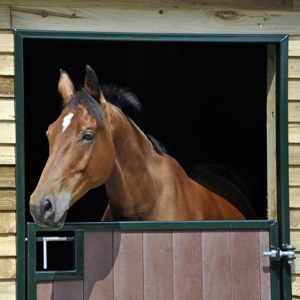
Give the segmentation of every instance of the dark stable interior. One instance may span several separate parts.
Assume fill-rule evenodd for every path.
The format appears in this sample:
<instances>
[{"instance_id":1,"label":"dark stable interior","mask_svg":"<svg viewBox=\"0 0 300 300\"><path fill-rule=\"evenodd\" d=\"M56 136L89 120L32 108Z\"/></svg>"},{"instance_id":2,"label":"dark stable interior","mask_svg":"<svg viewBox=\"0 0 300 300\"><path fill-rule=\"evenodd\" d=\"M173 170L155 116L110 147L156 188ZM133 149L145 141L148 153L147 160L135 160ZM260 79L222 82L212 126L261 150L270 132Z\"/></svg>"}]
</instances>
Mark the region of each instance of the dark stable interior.
<instances>
[{"instance_id":1,"label":"dark stable interior","mask_svg":"<svg viewBox=\"0 0 300 300\"><path fill-rule=\"evenodd\" d=\"M266 68L267 44L229 43L113 41L89 41L37 39L24 39L25 116L25 149L26 199L28 200L38 181L48 156L48 142L45 134L48 126L59 116L61 109L61 100L57 87L61 68L68 72L78 89L84 83L85 65L89 64L95 71L101 84L112 84L123 87L127 87L136 94L143 106L143 111L139 113L129 108L124 110L144 132L152 135L166 146L168 153L175 158L185 169L189 170L202 164L220 165L233 171L246 185L251 194L251 201L259 219L265 219L267 203L266 138ZM100 221L107 204L104 186L91 191L70 208L66 222L90 222ZM27 205L26 221L32 221Z\"/></svg>"}]
</instances>

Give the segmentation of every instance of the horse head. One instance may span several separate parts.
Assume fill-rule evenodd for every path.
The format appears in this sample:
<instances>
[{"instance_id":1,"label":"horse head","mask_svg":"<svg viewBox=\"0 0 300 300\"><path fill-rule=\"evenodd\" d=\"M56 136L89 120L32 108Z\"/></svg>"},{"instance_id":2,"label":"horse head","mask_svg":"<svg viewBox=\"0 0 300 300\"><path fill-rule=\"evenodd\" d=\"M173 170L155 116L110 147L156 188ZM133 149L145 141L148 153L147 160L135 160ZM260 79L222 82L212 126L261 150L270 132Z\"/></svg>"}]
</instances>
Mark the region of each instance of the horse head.
<instances>
[{"instance_id":1,"label":"horse head","mask_svg":"<svg viewBox=\"0 0 300 300\"><path fill-rule=\"evenodd\" d=\"M36 223L44 227L59 228L63 226L69 208L86 193L91 189L102 185L110 176L113 169L115 154L115 150L111 130L111 112L101 91L97 77L95 73L91 67L87 66L84 87L79 91L75 91L73 84L68 75L65 71L61 71L58 89L63 99L63 110L57 120L49 126L47 133L49 144L49 157L40 178L36 188L30 198L30 211Z\"/></svg>"}]
</instances>

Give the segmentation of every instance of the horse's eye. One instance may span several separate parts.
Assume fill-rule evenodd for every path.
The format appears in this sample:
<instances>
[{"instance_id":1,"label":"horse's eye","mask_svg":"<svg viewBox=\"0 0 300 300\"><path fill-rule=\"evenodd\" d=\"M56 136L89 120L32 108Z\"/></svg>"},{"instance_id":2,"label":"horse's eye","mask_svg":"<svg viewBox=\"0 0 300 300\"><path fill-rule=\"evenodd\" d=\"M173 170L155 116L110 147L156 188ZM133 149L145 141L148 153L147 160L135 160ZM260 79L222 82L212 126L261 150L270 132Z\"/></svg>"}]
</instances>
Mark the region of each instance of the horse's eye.
<instances>
[{"instance_id":1,"label":"horse's eye","mask_svg":"<svg viewBox=\"0 0 300 300\"><path fill-rule=\"evenodd\" d=\"M82 140L90 141L94 138L94 134L90 132L85 132L87 133L84 133L83 137L82 135Z\"/></svg>"}]
</instances>

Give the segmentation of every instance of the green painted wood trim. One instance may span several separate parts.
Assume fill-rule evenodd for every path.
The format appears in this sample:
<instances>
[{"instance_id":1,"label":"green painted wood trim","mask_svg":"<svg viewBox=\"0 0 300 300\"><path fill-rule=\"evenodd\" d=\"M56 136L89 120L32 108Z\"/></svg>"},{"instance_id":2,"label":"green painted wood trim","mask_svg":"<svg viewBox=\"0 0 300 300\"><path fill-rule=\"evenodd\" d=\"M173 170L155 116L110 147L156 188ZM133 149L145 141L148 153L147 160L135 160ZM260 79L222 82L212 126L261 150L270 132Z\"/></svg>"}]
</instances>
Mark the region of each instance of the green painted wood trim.
<instances>
[{"instance_id":1,"label":"green painted wood trim","mask_svg":"<svg viewBox=\"0 0 300 300\"><path fill-rule=\"evenodd\" d=\"M16 245L17 249L16 276L16 299L23 300L26 293L26 273L25 244L25 234L26 230L25 217L25 161L24 150L25 146L24 141L24 96L23 63L23 38L15 31L14 35L15 55L15 100L16 128L16 202L16 209L17 231L16 238L17 242Z\"/></svg>"},{"instance_id":2,"label":"green painted wood trim","mask_svg":"<svg viewBox=\"0 0 300 300\"><path fill-rule=\"evenodd\" d=\"M277 88L276 110L279 115L276 120L277 124L276 133L277 145L276 149L277 153L277 182L278 210L279 232L279 241L281 249L290 244L290 227L289 204L289 191L288 146L288 38L285 38L280 44L278 48L279 54L277 57L277 71L278 69L277 76L276 90ZM284 260L282 260L282 274L281 287L282 299L292 299L291 270L291 266Z\"/></svg>"}]
</instances>

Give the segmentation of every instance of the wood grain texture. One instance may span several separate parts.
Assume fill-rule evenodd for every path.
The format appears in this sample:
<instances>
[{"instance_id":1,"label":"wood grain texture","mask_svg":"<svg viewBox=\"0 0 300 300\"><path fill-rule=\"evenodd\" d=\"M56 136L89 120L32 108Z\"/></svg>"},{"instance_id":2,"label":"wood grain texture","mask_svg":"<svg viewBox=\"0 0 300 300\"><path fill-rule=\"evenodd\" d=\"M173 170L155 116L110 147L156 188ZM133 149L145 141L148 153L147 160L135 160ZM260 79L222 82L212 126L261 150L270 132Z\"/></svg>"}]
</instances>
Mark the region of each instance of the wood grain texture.
<instances>
[{"instance_id":1,"label":"wood grain texture","mask_svg":"<svg viewBox=\"0 0 300 300\"><path fill-rule=\"evenodd\" d=\"M291 122L300 122L300 101L289 101L288 106L288 121Z\"/></svg>"},{"instance_id":2,"label":"wood grain texture","mask_svg":"<svg viewBox=\"0 0 300 300\"><path fill-rule=\"evenodd\" d=\"M164 300L173 299L173 284L172 271L173 267L172 262L172 236L171 231L148 231L143 233L143 244L144 266L144 299L147 300L155 299L160 300L158 299Z\"/></svg>"},{"instance_id":3,"label":"wood grain texture","mask_svg":"<svg viewBox=\"0 0 300 300\"><path fill-rule=\"evenodd\" d=\"M14 74L14 57L13 55L5 54L0 54L0 75L4 75L13 76Z\"/></svg>"},{"instance_id":4,"label":"wood grain texture","mask_svg":"<svg viewBox=\"0 0 300 300\"><path fill-rule=\"evenodd\" d=\"M54 297L53 292L53 282L49 281L46 281L42 282L37 282L37 290L36 288L37 296L37 300L54 300L53 297Z\"/></svg>"},{"instance_id":5,"label":"wood grain texture","mask_svg":"<svg viewBox=\"0 0 300 300\"><path fill-rule=\"evenodd\" d=\"M14 97L14 79L13 77L1 76L0 77L0 97L2 98L4 97L9 98Z\"/></svg>"},{"instance_id":6,"label":"wood grain texture","mask_svg":"<svg viewBox=\"0 0 300 300\"><path fill-rule=\"evenodd\" d=\"M113 235L112 231L86 231L84 234L84 271L85 276L84 281L84 299L95 300L99 299L104 300L113 300L114 293L113 276Z\"/></svg>"},{"instance_id":7,"label":"wood grain texture","mask_svg":"<svg viewBox=\"0 0 300 300\"><path fill-rule=\"evenodd\" d=\"M0 257L0 279L11 279L16 278L16 258L6 258Z\"/></svg>"},{"instance_id":8,"label":"wood grain texture","mask_svg":"<svg viewBox=\"0 0 300 300\"><path fill-rule=\"evenodd\" d=\"M293 229L300 229L300 209L294 209L290 210L290 228Z\"/></svg>"},{"instance_id":9,"label":"wood grain texture","mask_svg":"<svg viewBox=\"0 0 300 300\"><path fill-rule=\"evenodd\" d=\"M202 258L201 235L200 231L187 231L183 230L181 231L175 231L172 233L173 249L173 300L179 300L184 299L195 300L202 299Z\"/></svg>"},{"instance_id":10,"label":"wood grain texture","mask_svg":"<svg viewBox=\"0 0 300 300\"><path fill-rule=\"evenodd\" d=\"M291 100L300 100L300 80L298 79L289 79L288 82L288 99Z\"/></svg>"},{"instance_id":11,"label":"wood grain texture","mask_svg":"<svg viewBox=\"0 0 300 300\"><path fill-rule=\"evenodd\" d=\"M267 200L268 214L267 212L268 219L276 219L277 215L277 181L276 177L277 172L276 159L276 99L276 46L273 44L268 44L267 47L267 114L267 156Z\"/></svg>"},{"instance_id":12,"label":"wood grain texture","mask_svg":"<svg viewBox=\"0 0 300 300\"><path fill-rule=\"evenodd\" d=\"M0 237L0 246L1 244L0 251L0 256L16 256L16 239L15 235L11 234L1 234Z\"/></svg>"},{"instance_id":13,"label":"wood grain texture","mask_svg":"<svg viewBox=\"0 0 300 300\"><path fill-rule=\"evenodd\" d=\"M265 256L261 255L264 251L269 251L269 231L267 230L259 230L258 234L259 242L259 255L260 263L259 272L260 279L259 277L260 283L260 299L263 300L271 300L271 271L270 258Z\"/></svg>"},{"instance_id":14,"label":"wood grain texture","mask_svg":"<svg viewBox=\"0 0 300 300\"><path fill-rule=\"evenodd\" d=\"M155 10L119 9L81 8L73 8L53 7L49 8L36 6L31 7L21 6L12 6L12 27L20 29L53 30L123 32L143 32L154 33L158 32L173 33L214 33L267 34L300 34L299 19L299 13L293 13L270 11L229 11L223 9L219 11L213 10L163 10L159 9Z\"/></svg>"},{"instance_id":15,"label":"wood grain texture","mask_svg":"<svg viewBox=\"0 0 300 300\"><path fill-rule=\"evenodd\" d=\"M0 145L0 164L3 165L15 165L15 146L9 145Z\"/></svg>"},{"instance_id":16,"label":"wood grain texture","mask_svg":"<svg viewBox=\"0 0 300 300\"><path fill-rule=\"evenodd\" d=\"M115 231L113 235L114 243L114 259L115 263L114 268L114 300L124 300L143 299L143 247L142 243L143 241L143 237L142 232L137 232L131 231L125 232Z\"/></svg>"},{"instance_id":17,"label":"wood grain texture","mask_svg":"<svg viewBox=\"0 0 300 300\"><path fill-rule=\"evenodd\" d=\"M13 167L4 166L0 166L0 186L1 188L5 188L9 187L10 188L15 187L15 168Z\"/></svg>"},{"instance_id":18,"label":"wood grain texture","mask_svg":"<svg viewBox=\"0 0 300 300\"><path fill-rule=\"evenodd\" d=\"M15 103L13 99L0 99L0 120L5 120L14 121L15 119Z\"/></svg>"},{"instance_id":19,"label":"wood grain texture","mask_svg":"<svg viewBox=\"0 0 300 300\"><path fill-rule=\"evenodd\" d=\"M300 296L300 276L298 275L292 275L292 295L295 296ZM297 299L299 299L298 297Z\"/></svg>"},{"instance_id":20,"label":"wood grain texture","mask_svg":"<svg viewBox=\"0 0 300 300\"><path fill-rule=\"evenodd\" d=\"M300 144L290 144L288 148L289 150L289 165L300 165Z\"/></svg>"},{"instance_id":21,"label":"wood grain texture","mask_svg":"<svg viewBox=\"0 0 300 300\"><path fill-rule=\"evenodd\" d=\"M16 299L16 281L13 279L9 280L0 280L0 300Z\"/></svg>"},{"instance_id":22,"label":"wood grain texture","mask_svg":"<svg viewBox=\"0 0 300 300\"><path fill-rule=\"evenodd\" d=\"M294 262L294 263L291 267L291 273L294 274L298 274L299 276L300 272L300 263L298 259L297 258Z\"/></svg>"},{"instance_id":23,"label":"wood grain texture","mask_svg":"<svg viewBox=\"0 0 300 300\"><path fill-rule=\"evenodd\" d=\"M221 1L217 0L209 0L204 2L199 0L191 1L174 0L170 1L163 0L161 1L156 0L152 1L133 1L129 0L123 1L116 1L100 0L102 1L90 0L83 1L75 0L66 0L62 2L58 0L51 1L35 0L17 0L13 1L13 5L33 6L31 5L50 7L55 6L68 7L82 7L105 8L142 9L171 9L175 10L180 9L217 9L232 10L236 9L255 10L266 10L293 11L293 1L291 0L283 1L285 0L274 1L260 0L248 0L244 1L232 0L225 0ZM1 0L0 4L11 4L12 1L8 0Z\"/></svg>"},{"instance_id":24,"label":"wood grain texture","mask_svg":"<svg viewBox=\"0 0 300 300\"><path fill-rule=\"evenodd\" d=\"M1 43L0 44L0 53L13 53L14 51L14 35L11 33L0 33L0 39ZM0 9L1 11L1 7L0 5Z\"/></svg>"},{"instance_id":25,"label":"wood grain texture","mask_svg":"<svg viewBox=\"0 0 300 300\"><path fill-rule=\"evenodd\" d=\"M291 246L292 244L295 248L296 246L296 252L300 252L300 231L298 230L291 230L290 236L291 240Z\"/></svg>"},{"instance_id":26,"label":"wood grain texture","mask_svg":"<svg viewBox=\"0 0 300 300\"><path fill-rule=\"evenodd\" d=\"M232 230L230 235L231 245L231 268L232 284L232 300L241 299L256 300L260 298L260 283L259 278L260 268L260 255L258 245L258 232L254 230L250 230L241 232L237 230Z\"/></svg>"},{"instance_id":27,"label":"wood grain texture","mask_svg":"<svg viewBox=\"0 0 300 300\"><path fill-rule=\"evenodd\" d=\"M0 29L11 29L11 18L10 9L10 5L0 5Z\"/></svg>"},{"instance_id":28,"label":"wood grain texture","mask_svg":"<svg viewBox=\"0 0 300 300\"><path fill-rule=\"evenodd\" d=\"M0 211L3 210L8 211L12 211L16 210L16 191L14 190L1 190L0 188Z\"/></svg>"},{"instance_id":29,"label":"wood grain texture","mask_svg":"<svg viewBox=\"0 0 300 300\"><path fill-rule=\"evenodd\" d=\"M230 235L229 231L202 231L202 266L203 288L203 299L219 299L230 300L232 299L231 288L231 280L230 239Z\"/></svg>"},{"instance_id":30,"label":"wood grain texture","mask_svg":"<svg viewBox=\"0 0 300 300\"><path fill-rule=\"evenodd\" d=\"M293 166L289 167L289 185L292 186L300 186L300 166Z\"/></svg>"},{"instance_id":31,"label":"wood grain texture","mask_svg":"<svg viewBox=\"0 0 300 300\"><path fill-rule=\"evenodd\" d=\"M77 300L83 300L83 280L61 280L57 281L54 281L53 292L55 296L55 300L64 300L68 299Z\"/></svg>"},{"instance_id":32,"label":"wood grain texture","mask_svg":"<svg viewBox=\"0 0 300 300\"><path fill-rule=\"evenodd\" d=\"M289 143L300 143L300 123L290 123L288 126L288 139Z\"/></svg>"},{"instance_id":33,"label":"wood grain texture","mask_svg":"<svg viewBox=\"0 0 300 300\"><path fill-rule=\"evenodd\" d=\"M0 233L16 233L16 216L15 212L9 211L11 212L1 212L0 210Z\"/></svg>"},{"instance_id":34,"label":"wood grain texture","mask_svg":"<svg viewBox=\"0 0 300 300\"><path fill-rule=\"evenodd\" d=\"M289 57L288 64L288 77L291 78L300 78L300 58L296 57Z\"/></svg>"},{"instance_id":35,"label":"wood grain texture","mask_svg":"<svg viewBox=\"0 0 300 300\"><path fill-rule=\"evenodd\" d=\"M300 208L300 188L298 187L290 187L289 192L290 195L289 196L290 208Z\"/></svg>"},{"instance_id":36,"label":"wood grain texture","mask_svg":"<svg viewBox=\"0 0 300 300\"><path fill-rule=\"evenodd\" d=\"M292 36L290 37L289 37L288 54L290 56L300 56L300 37L298 36Z\"/></svg>"},{"instance_id":37,"label":"wood grain texture","mask_svg":"<svg viewBox=\"0 0 300 300\"><path fill-rule=\"evenodd\" d=\"M0 124L0 143L5 144L15 144L16 140L16 127L14 122L8 121L1 121Z\"/></svg>"}]
</instances>

